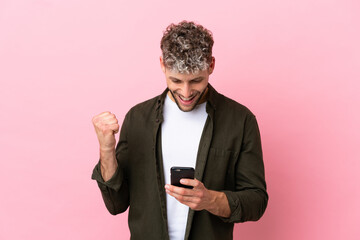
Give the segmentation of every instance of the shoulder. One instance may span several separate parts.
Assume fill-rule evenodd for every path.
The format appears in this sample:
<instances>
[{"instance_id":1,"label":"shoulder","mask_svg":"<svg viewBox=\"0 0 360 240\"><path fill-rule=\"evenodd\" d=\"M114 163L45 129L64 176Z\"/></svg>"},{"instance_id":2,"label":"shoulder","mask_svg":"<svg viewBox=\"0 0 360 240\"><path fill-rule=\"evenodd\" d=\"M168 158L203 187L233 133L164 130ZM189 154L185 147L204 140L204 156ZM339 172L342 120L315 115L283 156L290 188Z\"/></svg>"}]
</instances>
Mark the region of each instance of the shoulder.
<instances>
[{"instance_id":1,"label":"shoulder","mask_svg":"<svg viewBox=\"0 0 360 240\"><path fill-rule=\"evenodd\" d=\"M214 90L212 94L212 101L216 110L215 112L217 116L221 117L222 116L227 116L232 117L237 119L241 118L256 117L253 113L249 108L242 104Z\"/></svg>"},{"instance_id":2,"label":"shoulder","mask_svg":"<svg viewBox=\"0 0 360 240\"><path fill-rule=\"evenodd\" d=\"M163 97L164 93L161 94L156 96L152 98L137 104L130 109L126 115L126 118L140 120L149 120L149 118L151 118L155 116L157 111L161 105L163 101Z\"/></svg>"},{"instance_id":3,"label":"shoulder","mask_svg":"<svg viewBox=\"0 0 360 240\"><path fill-rule=\"evenodd\" d=\"M254 115L249 108L238 102L230 98L223 95L221 95L222 100L219 105L220 107L221 108L228 111L235 111L236 113L250 115Z\"/></svg>"},{"instance_id":4,"label":"shoulder","mask_svg":"<svg viewBox=\"0 0 360 240\"><path fill-rule=\"evenodd\" d=\"M160 95L157 96L152 98L137 104L130 109L129 112L140 113L142 113L150 111L155 107L160 99Z\"/></svg>"}]
</instances>

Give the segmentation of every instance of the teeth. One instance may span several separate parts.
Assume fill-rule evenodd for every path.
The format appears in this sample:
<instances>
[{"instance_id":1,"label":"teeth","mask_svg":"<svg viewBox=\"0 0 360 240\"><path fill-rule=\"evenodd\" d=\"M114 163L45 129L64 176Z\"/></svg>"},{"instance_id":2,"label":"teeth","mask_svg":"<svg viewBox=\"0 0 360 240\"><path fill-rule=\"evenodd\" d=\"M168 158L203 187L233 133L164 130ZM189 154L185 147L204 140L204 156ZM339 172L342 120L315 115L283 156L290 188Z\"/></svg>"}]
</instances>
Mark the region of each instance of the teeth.
<instances>
[{"instance_id":1,"label":"teeth","mask_svg":"<svg viewBox=\"0 0 360 240\"><path fill-rule=\"evenodd\" d=\"M180 96L181 99L185 101L188 101L192 99L194 97L186 98Z\"/></svg>"}]
</instances>

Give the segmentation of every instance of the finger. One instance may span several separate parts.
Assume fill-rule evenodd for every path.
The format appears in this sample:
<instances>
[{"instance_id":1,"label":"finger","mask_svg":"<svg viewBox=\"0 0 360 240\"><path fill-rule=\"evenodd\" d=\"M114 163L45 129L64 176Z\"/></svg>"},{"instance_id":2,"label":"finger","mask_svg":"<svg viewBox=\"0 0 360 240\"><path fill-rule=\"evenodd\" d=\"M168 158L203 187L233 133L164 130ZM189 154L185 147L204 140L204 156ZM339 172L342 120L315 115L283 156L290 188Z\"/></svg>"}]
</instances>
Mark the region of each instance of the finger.
<instances>
[{"instance_id":1,"label":"finger","mask_svg":"<svg viewBox=\"0 0 360 240\"><path fill-rule=\"evenodd\" d=\"M93 117L92 120L94 123L100 121L102 121L102 119L105 119L103 118L112 114L109 112L104 112L102 113L101 113Z\"/></svg>"},{"instance_id":2,"label":"finger","mask_svg":"<svg viewBox=\"0 0 360 240\"><path fill-rule=\"evenodd\" d=\"M202 185L202 183L196 179L188 179L184 178L180 180L180 183L184 185L196 187L201 187Z\"/></svg>"},{"instance_id":3,"label":"finger","mask_svg":"<svg viewBox=\"0 0 360 240\"><path fill-rule=\"evenodd\" d=\"M105 112L103 112L95 116L94 118L102 118L111 114L111 112L107 111Z\"/></svg>"},{"instance_id":4,"label":"finger","mask_svg":"<svg viewBox=\"0 0 360 240\"><path fill-rule=\"evenodd\" d=\"M202 201L200 197L190 196L186 196L180 195L176 193L172 192L168 190L165 191L169 194L169 195L173 197L179 202L185 205L194 210L201 210L205 208L202 205Z\"/></svg>"},{"instance_id":5,"label":"finger","mask_svg":"<svg viewBox=\"0 0 360 240\"><path fill-rule=\"evenodd\" d=\"M110 111L107 111L103 112L96 116L100 117L105 116L111 114L111 112Z\"/></svg>"},{"instance_id":6,"label":"finger","mask_svg":"<svg viewBox=\"0 0 360 240\"><path fill-rule=\"evenodd\" d=\"M168 184L166 185L165 186L166 190L170 192L175 193L179 195L185 195L189 196L193 195L193 190L191 189L184 188L175 186Z\"/></svg>"},{"instance_id":7,"label":"finger","mask_svg":"<svg viewBox=\"0 0 360 240\"><path fill-rule=\"evenodd\" d=\"M117 124L113 124L108 127L115 133L117 133L119 130L119 125Z\"/></svg>"},{"instance_id":8,"label":"finger","mask_svg":"<svg viewBox=\"0 0 360 240\"><path fill-rule=\"evenodd\" d=\"M116 114L108 114L110 115L106 115L102 117L101 118L102 121L105 121L113 119L117 119L115 115Z\"/></svg>"},{"instance_id":9,"label":"finger","mask_svg":"<svg viewBox=\"0 0 360 240\"><path fill-rule=\"evenodd\" d=\"M99 118L94 121L93 122L94 126L96 126L100 128L105 128L109 125L116 124L118 124L118 120L114 117L110 117L106 118L102 117L104 118Z\"/></svg>"},{"instance_id":10,"label":"finger","mask_svg":"<svg viewBox=\"0 0 360 240\"><path fill-rule=\"evenodd\" d=\"M199 198L195 196L190 196L178 194L174 192L168 191L167 189L167 193L175 198L180 202L185 204L190 203L199 203Z\"/></svg>"},{"instance_id":11,"label":"finger","mask_svg":"<svg viewBox=\"0 0 360 240\"><path fill-rule=\"evenodd\" d=\"M102 124L109 125L118 124L118 120L114 118L110 118L112 119L105 120L107 121Z\"/></svg>"}]
</instances>

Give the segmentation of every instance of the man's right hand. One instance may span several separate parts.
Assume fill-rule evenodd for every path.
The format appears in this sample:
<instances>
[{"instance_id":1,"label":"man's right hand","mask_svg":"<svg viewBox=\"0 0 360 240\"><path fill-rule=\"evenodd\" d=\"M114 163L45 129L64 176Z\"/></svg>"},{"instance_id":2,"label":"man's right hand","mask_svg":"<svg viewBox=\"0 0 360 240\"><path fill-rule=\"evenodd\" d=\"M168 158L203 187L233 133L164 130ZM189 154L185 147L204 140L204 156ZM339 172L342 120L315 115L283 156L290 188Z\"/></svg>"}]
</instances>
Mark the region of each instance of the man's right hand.
<instances>
[{"instance_id":1,"label":"man's right hand","mask_svg":"<svg viewBox=\"0 0 360 240\"><path fill-rule=\"evenodd\" d=\"M116 142L115 135L119 130L118 120L115 115L110 112L104 112L95 116L92 120L97 136L100 146L100 153L101 173L104 180L105 181L109 180L115 172L117 168L117 163L115 155L115 150Z\"/></svg>"},{"instance_id":2,"label":"man's right hand","mask_svg":"<svg viewBox=\"0 0 360 240\"><path fill-rule=\"evenodd\" d=\"M95 129L100 146L100 150L115 150L116 141L115 139L115 135L119 130L118 120L117 119L115 115L110 112L104 112L100 114L93 117L92 121L95 128Z\"/></svg>"}]
</instances>

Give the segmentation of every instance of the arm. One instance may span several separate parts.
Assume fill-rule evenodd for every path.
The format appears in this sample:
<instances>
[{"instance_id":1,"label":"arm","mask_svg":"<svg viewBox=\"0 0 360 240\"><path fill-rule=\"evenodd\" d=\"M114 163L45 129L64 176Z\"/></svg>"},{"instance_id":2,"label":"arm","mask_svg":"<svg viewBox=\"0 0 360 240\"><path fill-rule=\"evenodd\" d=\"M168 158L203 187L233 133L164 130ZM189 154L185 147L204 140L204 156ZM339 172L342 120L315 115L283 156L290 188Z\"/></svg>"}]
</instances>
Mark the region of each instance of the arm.
<instances>
[{"instance_id":1,"label":"arm","mask_svg":"<svg viewBox=\"0 0 360 240\"><path fill-rule=\"evenodd\" d=\"M170 185L165 186L167 193L174 197L180 202L188 206L194 210L206 210L215 215L219 216L226 222L235 222L256 221L262 216L266 208L268 199L264 174L264 169L261 146L260 136L257 123L254 116L249 116L245 124L244 138L241 150L237 162L235 172L235 187L234 191L225 191L219 192L206 189L200 181L196 180L182 179L181 184L188 185L195 187L192 189L188 189L177 187Z\"/></svg>"},{"instance_id":2,"label":"arm","mask_svg":"<svg viewBox=\"0 0 360 240\"><path fill-rule=\"evenodd\" d=\"M249 115L246 120L245 125L243 140L240 153L237 160L237 164L235 166L235 191L224 191L228 200L231 211L231 215L228 219L222 219L227 222L235 222L256 221L260 219L266 209L268 200L268 195L266 191L266 186L262 153L260 134L257 122L255 116Z\"/></svg>"},{"instance_id":3,"label":"arm","mask_svg":"<svg viewBox=\"0 0 360 240\"><path fill-rule=\"evenodd\" d=\"M93 122L100 146L100 160L93 170L92 179L96 180L100 189L105 204L110 213L114 215L125 211L129 204L129 200L128 185L124 173L124 169L127 158L126 122L125 120L122 127L118 144L115 151L115 146L116 142L114 134L120 129L115 115L108 112L106 112L93 117Z\"/></svg>"}]
</instances>

